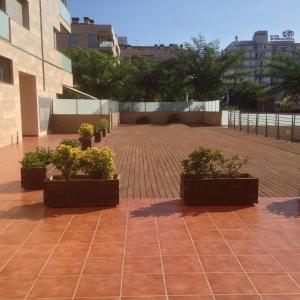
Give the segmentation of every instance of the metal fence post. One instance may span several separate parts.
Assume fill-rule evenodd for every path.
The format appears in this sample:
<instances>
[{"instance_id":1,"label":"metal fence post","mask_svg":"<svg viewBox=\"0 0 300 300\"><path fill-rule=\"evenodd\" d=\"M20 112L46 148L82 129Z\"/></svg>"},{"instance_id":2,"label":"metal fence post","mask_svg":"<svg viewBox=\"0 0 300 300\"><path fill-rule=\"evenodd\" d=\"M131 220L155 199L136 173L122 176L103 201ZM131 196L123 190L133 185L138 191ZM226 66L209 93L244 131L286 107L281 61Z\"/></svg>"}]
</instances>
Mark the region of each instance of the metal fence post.
<instances>
[{"instance_id":1,"label":"metal fence post","mask_svg":"<svg viewBox=\"0 0 300 300\"><path fill-rule=\"evenodd\" d=\"M228 128L231 128L231 111L228 111L229 116L228 117Z\"/></svg>"},{"instance_id":2,"label":"metal fence post","mask_svg":"<svg viewBox=\"0 0 300 300\"><path fill-rule=\"evenodd\" d=\"M79 111L78 104L78 99L74 100L76 101L76 114L77 116Z\"/></svg>"},{"instance_id":3,"label":"metal fence post","mask_svg":"<svg viewBox=\"0 0 300 300\"><path fill-rule=\"evenodd\" d=\"M268 114L266 113L265 128L265 137L268 137Z\"/></svg>"},{"instance_id":4,"label":"metal fence post","mask_svg":"<svg viewBox=\"0 0 300 300\"><path fill-rule=\"evenodd\" d=\"M296 115L294 115L296 114L292 115L292 119L291 132L291 142L294 142L295 140L295 129Z\"/></svg>"},{"instance_id":5,"label":"metal fence post","mask_svg":"<svg viewBox=\"0 0 300 300\"><path fill-rule=\"evenodd\" d=\"M102 100L100 98L100 113L102 116Z\"/></svg>"},{"instance_id":6,"label":"metal fence post","mask_svg":"<svg viewBox=\"0 0 300 300\"><path fill-rule=\"evenodd\" d=\"M236 112L234 110L234 129L236 129Z\"/></svg>"},{"instance_id":7,"label":"metal fence post","mask_svg":"<svg viewBox=\"0 0 300 300\"><path fill-rule=\"evenodd\" d=\"M250 130L249 129L249 113L248 111L247 118L247 132L248 134Z\"/></svg>"},{"instance_id":8,"label":"metal fence post","mask_svg":"<svg viewBox=\"0 0 300 300\"><path fill-rule=\"evenodd\" d=\"M280 125L279 127L280 123L280 116L281 115L277 114L277 139L280 139Z\"/></svg>"},{"instance_id":9,"label":"metal fence post","mask_svg":"<svg viewBox=\"0 0 300 300\"><path fill-rule=\"evenodd\" d=\"M260 114L256 113L256 119L255 132L257 136L258 134L258 127L259 115Z\"/></svg>"},{"instance_id":10,"label":"metal fence post","mask_svg":"<svg viewBox=\"0 0 300 300\"><path fill-rule=\"evenodd\" d=\"M239 113L239 128L241 132L242 130L242 115L240 111Z\"/></svg>"}]
</instances>

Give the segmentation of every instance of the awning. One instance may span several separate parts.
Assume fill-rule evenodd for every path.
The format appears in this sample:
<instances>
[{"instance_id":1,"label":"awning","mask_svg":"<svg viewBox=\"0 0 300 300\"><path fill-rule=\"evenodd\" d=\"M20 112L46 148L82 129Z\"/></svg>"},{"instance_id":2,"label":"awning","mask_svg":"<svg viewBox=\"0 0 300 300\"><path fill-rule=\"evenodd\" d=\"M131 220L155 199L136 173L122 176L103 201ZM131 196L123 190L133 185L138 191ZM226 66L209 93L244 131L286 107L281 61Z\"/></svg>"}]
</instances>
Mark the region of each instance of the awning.
<instances>
[{"instance_id":1,"label":"awning","mask_svg":"<svg viewBox=\"0 0 300 300\"><path fill-rule=\"evenodd\" d=\"M80 96L84 96L85 98L92 99L99 99L95 97L85 93L81 91L69 86L63 85L63 88L71 92Z\"/></svg>"}]
</instances>

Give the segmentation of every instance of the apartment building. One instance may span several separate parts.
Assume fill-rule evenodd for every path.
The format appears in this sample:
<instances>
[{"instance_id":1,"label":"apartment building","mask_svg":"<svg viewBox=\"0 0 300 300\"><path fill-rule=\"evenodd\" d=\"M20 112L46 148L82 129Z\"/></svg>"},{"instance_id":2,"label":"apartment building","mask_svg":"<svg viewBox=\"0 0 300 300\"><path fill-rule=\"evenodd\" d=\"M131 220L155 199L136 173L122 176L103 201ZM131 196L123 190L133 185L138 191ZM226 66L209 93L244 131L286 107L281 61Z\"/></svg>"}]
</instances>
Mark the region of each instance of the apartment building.
<instances>
[{"instance_id":1,"label":"apartment building","mask_svg":"<svg viewBox=\"0 0 300 300\"><path fill-rule=\"evenodd\" d=\"M63 50L69 47L77 45L85 49L97 49L100 51L113 56L114 57L120 57L120 49L117 37L111 25L103 25L95 24L94 20L93 20L88 17L84 17L83 23L80 22L80 18L74 17L72 20L71 29L72 33L71 35L65 34L59 34L58 39L58 48Z\"/></svg>"},{"instance_id":2,"label":"apartment building","mask_svg":"<svg viewBox=\"0 0 300 300\"><path fill-rule=\"evenodd\" d=\"M264 75L264 69L268 61L275 55L279 52L290 53L294 51L300 51L300 43L296 43L294 39L294 31L287 30L280 35L273 35L269 36L268 31L259 31L255 32L252 40L246 41L239 41L238 37L236 37L235 41L225 48L224 52L244 50L245 52L242 58L242 67L237 71L245 74L245 79L249 81L254 81L265 84L271 84L272 79Z\"/></svg>"},{"instance_id":3,"label":"apartment building","mask_svg":"<svg viewBox=\"0 0 300 300\"><path fill-rule=\"evenodd\" d=\"M62 93L64 85L73 86L73 81L71 61L56 49L56 37L58 33L70 34L71 28L71 18L66 6L66 0L0 0L0 146L21 142L23 136L39 136L47 133L51 107L51 99Z\"/></svg>"},{"instance_id":4,"label":"apartment building","mask_svg":"<svg viewBox=\"0 0 300 300\"><path fill-rule=\"evenodd\" d=\"M122 45L120 46L121 50L121 57L127 62L132 62L133 59L137 57L143 57L157 61L161 61L177 57L174 53L173 49L176 45L171 44L167 46L162 44L161 45L147 46L140 46Z\"/></svg>"}]
</instances>

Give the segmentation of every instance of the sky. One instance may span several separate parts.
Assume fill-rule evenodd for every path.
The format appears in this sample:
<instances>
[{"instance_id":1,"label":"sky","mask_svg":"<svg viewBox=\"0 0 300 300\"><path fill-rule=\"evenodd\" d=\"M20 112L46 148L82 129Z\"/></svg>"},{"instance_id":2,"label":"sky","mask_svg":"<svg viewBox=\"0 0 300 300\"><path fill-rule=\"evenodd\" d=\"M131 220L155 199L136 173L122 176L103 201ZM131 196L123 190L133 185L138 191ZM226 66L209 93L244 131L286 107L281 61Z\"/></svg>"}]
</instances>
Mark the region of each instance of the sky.
<instances>
[{"instance_id":1,"label":"sky","mask_svg":"<svg viewBox=\"0 0 300 300\"><path fill-rule=\"evenodd\" d=\"M172 43L179 44L190 41L191 37L201 34L209 41L219 39L221 48L224 48L238 36L239 40L252 40L253 33L258 30L268 30L270 34L280 34L287 29L295 31L295 39L300 43L300 0L105 0L68 0L68 6L73 17L89 17L99 24L112 24L116 34L120 36L128 36L129 44L134 45L141 45L168 44Z\"/></svg>"}]
</instances>

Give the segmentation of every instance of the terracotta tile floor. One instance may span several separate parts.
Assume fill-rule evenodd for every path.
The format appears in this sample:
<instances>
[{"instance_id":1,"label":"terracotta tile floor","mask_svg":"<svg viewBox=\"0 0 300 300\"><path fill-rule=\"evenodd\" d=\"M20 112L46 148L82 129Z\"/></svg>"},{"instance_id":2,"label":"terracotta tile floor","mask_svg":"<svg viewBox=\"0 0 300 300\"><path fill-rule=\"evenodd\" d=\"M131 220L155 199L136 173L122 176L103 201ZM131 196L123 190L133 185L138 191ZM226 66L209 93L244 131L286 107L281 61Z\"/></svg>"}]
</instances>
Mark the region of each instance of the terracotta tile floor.
<instances>
[{"instance_id":1,"label":"terracotta tile floor","mask_svg":"<svg viewBox=\"0 0 300 300\"><path fill-rule=\"evenodd\" d=\"M252 300L256 299L271 300L300 299L300 198L292 197L260 198L260 203L252 207L184 207L178 197L122 198L119 206L115 208L59 209L44 209L41 191L22 191L19 185L19 170L18 161L22 156L22 152L33 148L36 143L56 145L62 136L50 136L39 140L32 138L26 139L24 144L0 149L0 265L0 299L57 300L142 300ZM108 145L124 132L122 128L105 141Z\"/></svg>"}]
</instances>

